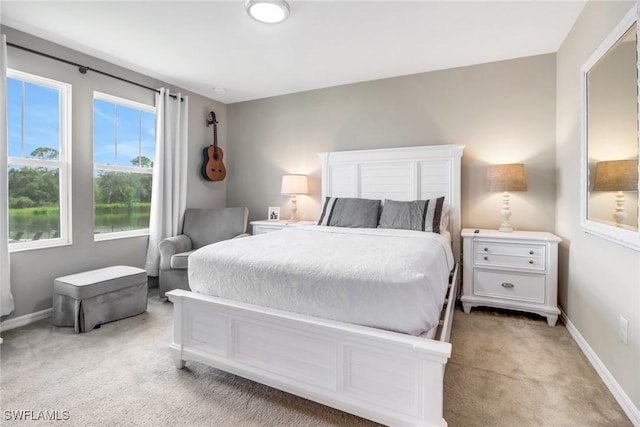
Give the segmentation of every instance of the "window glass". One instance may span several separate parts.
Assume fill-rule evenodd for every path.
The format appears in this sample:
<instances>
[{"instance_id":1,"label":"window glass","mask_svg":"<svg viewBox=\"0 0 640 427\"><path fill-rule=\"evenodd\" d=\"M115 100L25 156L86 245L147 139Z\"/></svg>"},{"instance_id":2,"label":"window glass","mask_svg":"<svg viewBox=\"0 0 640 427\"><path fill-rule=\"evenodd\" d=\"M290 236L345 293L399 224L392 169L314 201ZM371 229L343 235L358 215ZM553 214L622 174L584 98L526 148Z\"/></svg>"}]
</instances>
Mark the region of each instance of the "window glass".
<instances>
[{"instance_id":1,"label":"window glass","mask_svg":"<svg viewBox=\"0 0 640 427\"><path fill-rule=\"evenodd\" d=\"M23 167L10 166L8 171L9 183L9 239L13 242L19 242L34 241L60 237L59 168Z\"/></svg>"},{"instance_id":2,"label":"window glass","mask_svg":"<svg viewBox=\"0 0 640 427\"><path fill-rule=\"evenodd\" d=\"M93 115L93 135L94 157L94 163L111 165L115 164L115 113L116 109L114 104L99 100L94 98Z\"/></svg>"},{"instance_id":3,"label":"window glass","mask_svg":"<svg viewBox=\"0 0 640 427\"><path fill-rule=\"evenodd\" d=\"M7 85L8 163L9 242L11 250L33 248L70 242L69 189L68 173L70 165L66 155L70 147L70 85L33 75L8 69Z\"/></svg>"},{"instance_id":4,"label":"window glass","mask_svg":"<svg viewBox=\"0 0 640 427\"><path fill-rule=\"evenodd\" d=\"M56 159L60 149L59 138L60 133L59 112L59 91L55 89L46 87L36 84L25 82L24 87L23 117L24 123L23 133L24 157L33 157L40 158L44 155L48 160Z\"/></svg>"},{"instance_id":5,"label":"window glass","mask_svg":"<svg viewBox=\"0 0 640 427\"><path fill-rule=\"evenodd\" d=\"M153 160L155 151L155 114L147 112L142 112L141 117L141 157ZM146 165L140 165L144 167Z\"/></svg>"},{"instance_id":6,"label":"window glass","mask_svg":"<svg viewBox=\"0 0 640 427\"><path fill-rule=\"evenodd\" d=\"M134 173L105 171L97 171L94 180L95 202L95 234L147 229L149 225L151 194L151 175Z\"/></svg>"},{"instance_id":7,"label":"window glass","mask_svg":"<svg viewBox=\"0 0 640 427\"><path fill-rule=\"evenodd\" d=\"M115 233L122 235L137 234L148 231L150 211L152 176L152 163L155 141L155 112L154 108L104 94L94 93L94 232L99 240L106 234Z\"/></svg>"}]
</instances>

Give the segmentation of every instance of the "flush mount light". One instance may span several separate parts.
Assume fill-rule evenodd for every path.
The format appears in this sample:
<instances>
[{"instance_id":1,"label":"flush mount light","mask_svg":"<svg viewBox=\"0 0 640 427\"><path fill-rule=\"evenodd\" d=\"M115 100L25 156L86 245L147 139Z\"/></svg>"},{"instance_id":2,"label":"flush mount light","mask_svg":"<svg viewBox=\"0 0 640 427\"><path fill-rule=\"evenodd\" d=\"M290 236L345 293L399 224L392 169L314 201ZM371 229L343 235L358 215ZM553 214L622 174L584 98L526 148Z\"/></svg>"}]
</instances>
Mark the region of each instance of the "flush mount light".
<instances>
[{"instance_id":1,"label":"flush mount light","mask_svg":"<svg viewBox=\"0 0 640 427\"><path fill-rule=\"evenodd\" d=\"M245 3L245 8L250 17L260 22L267 23L278 23L283 21L289 16L289 4L284 0L247 0Z\"/></svg>"}]
</instances>

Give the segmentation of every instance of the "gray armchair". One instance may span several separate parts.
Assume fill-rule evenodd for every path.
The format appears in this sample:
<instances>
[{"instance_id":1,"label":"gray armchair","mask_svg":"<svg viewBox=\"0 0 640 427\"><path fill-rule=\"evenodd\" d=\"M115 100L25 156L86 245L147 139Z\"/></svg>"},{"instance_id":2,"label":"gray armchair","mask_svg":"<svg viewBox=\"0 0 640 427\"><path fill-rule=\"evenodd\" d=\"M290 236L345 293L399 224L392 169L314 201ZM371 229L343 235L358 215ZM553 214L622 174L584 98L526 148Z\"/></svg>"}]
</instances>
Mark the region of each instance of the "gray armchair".
<instances>
[{"instance_id":1,"label":"gray armchair","mask_svg":"<svg viewBox=\"0 0 640 427\"><path fill-rule=\"evenodd\" d=\"M183 229L183 234L165 239L159 242L160 261L159 282L159 294L161 298L165 298L165 293L173 289L179 289L190 290L188 282L188 256L194 251L206 245L233 238L247 236L248 207L234 207L232 208L210 209L187 209L184 216Z\"/></svg>"}]
</instances>

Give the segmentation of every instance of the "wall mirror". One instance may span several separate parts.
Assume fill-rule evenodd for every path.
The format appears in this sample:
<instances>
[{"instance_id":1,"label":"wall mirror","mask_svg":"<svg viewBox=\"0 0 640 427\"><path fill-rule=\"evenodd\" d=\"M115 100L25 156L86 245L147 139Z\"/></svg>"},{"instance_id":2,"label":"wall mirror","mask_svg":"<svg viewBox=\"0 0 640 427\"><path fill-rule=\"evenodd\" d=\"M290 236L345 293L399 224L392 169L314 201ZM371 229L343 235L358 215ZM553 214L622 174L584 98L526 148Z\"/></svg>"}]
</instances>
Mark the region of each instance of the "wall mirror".
<instances>
[{"instance_id":1,"label":"wall mirror","mask_svg":"<svg viewBox=\"0 0 640 427\"><path fill-rule=\"evenodd\" d=\"M596 50L582 68L583 109L582 115L582 225L584 230L640 251L638 185L639 119L639 106L638 15L640 4L636 4Z\"/></svg>"}]
</instances>

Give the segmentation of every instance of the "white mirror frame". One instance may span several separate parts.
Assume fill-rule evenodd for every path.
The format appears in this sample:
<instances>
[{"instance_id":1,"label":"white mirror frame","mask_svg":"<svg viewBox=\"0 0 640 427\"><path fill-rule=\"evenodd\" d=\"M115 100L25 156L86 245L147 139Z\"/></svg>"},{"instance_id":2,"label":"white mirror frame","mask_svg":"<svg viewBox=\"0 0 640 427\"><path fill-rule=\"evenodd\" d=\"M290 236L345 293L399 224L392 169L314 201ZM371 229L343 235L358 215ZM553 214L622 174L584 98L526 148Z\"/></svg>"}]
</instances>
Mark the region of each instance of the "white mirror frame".
<instances>
[{"instance_id":1,"label":"white mirror frame","mask_svg":"<svg viewBox=\"0 0 640 427\"><path fill-rule=\"evenodd\" d=\"M640 14L640 2L637 2L634 6L593 53L581 68L582 109L581 114L581 224L584 231L601 237L631 248L640 252L640 219L638 223L638 230L634 231L613 226L588 219L589 186L589 163L587 133L588 108L587 101L587 73L613 46L635 22L637 31L636 44L638 52L638 58L640 58L640 45L638 37L640 33L638 18ZM638 92L640 95L640 61L637 61L638 75ZM640 123L640 107L638 113L638 123ZM640 141L640 130L637 139ZM640 143L638 148L640 153Z\"/></svg>"}]
</instances>

